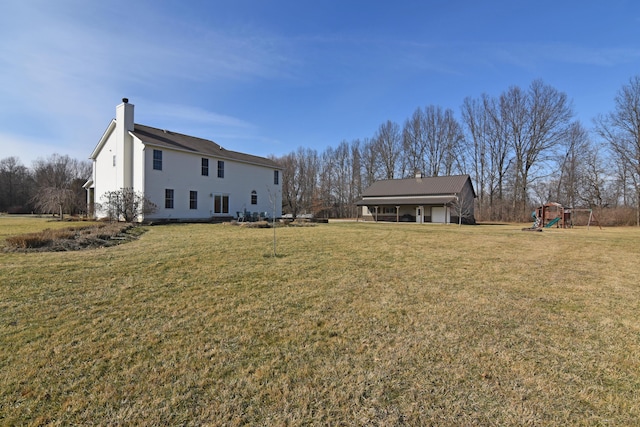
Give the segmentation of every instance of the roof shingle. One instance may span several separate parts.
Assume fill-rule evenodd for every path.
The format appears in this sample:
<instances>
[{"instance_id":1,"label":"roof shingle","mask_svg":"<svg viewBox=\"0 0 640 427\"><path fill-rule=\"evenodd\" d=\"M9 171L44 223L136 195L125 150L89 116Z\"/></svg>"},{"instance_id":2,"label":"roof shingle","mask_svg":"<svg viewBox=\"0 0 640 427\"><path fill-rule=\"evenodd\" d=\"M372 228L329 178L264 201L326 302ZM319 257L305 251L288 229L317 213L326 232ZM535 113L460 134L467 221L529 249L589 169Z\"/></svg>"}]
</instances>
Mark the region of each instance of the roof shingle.
<instances>
[{"instance_id":1,"label":"roof shingle","mask_svg":"<svg viewBox=\"0 0 640 427\"><path fill-rule=\"evenodd\" d=\"M277 163L270 159L238 152L227 150L215 142L208 140L139 124L135 124L133 134L144 143L150 145L183 151L187 151L203 155L207 155L218 158L232 160L269 167L276 169L282 169Z\"/></svg>"}]
</instances>

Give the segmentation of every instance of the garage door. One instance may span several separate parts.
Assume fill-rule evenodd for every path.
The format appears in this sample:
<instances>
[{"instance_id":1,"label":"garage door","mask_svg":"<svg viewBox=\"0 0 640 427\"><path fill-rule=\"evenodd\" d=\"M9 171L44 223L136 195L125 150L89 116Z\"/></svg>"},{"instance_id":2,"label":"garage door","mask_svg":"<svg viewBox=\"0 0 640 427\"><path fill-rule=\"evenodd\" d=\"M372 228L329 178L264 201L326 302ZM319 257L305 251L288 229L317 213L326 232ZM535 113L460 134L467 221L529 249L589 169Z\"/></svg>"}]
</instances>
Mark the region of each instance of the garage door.
<instances>
[{"instance_id":1,"label":"garage door","mask_svg":"<svg viewBox=\"0 0 640 427\"><path fill-rule=\"evenodd\" d=\"M433 223L448 223L450 222L449 211L447 208L443 207L432 207L431 210L431 219Z\"/></svg>"}]
</instances>

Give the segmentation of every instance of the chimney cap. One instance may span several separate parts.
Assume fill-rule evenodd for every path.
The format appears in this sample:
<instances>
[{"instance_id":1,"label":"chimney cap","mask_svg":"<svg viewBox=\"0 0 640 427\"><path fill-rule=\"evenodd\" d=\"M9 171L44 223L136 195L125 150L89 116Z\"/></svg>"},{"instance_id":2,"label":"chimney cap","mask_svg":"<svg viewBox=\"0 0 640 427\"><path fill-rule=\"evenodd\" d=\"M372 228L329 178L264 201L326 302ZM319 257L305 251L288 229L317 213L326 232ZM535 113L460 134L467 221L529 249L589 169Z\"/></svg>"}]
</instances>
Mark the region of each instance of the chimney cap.
<instances>
[{"instance_id":1,"label":"chimney cap","mask_svg":"<svg viewBox=\"0 0 640 427\"><path fill-rule=\"evenodd\" d=\"M126 104L127 104L129 100L127 99L129 98L122 98L122 102Z\"/></svg>"}]
</instances>

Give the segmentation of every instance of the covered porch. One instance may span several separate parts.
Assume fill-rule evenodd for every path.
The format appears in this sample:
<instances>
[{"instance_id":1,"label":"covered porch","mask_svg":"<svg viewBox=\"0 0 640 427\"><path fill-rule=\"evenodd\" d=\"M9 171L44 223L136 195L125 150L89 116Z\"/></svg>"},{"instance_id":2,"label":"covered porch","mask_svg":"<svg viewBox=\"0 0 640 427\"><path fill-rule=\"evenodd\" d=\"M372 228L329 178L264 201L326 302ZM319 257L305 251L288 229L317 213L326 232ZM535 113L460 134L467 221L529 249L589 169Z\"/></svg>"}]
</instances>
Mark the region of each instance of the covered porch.
<instances>
[{"instance_id":1,"label":"covered porch","mask_svg":"<svg viewBox=\"0 0 640 427\"><path fill-rule=\"evenodd\" d=\"M385 222L403 222L426 223L452 223L452 211L455 216L455 210L451 208L456 197L448 196L446 197L424 197L402 198L367 198L360 201L357 205L362 206L362 219L366 221Z\"/></svg>"}]
</instances>

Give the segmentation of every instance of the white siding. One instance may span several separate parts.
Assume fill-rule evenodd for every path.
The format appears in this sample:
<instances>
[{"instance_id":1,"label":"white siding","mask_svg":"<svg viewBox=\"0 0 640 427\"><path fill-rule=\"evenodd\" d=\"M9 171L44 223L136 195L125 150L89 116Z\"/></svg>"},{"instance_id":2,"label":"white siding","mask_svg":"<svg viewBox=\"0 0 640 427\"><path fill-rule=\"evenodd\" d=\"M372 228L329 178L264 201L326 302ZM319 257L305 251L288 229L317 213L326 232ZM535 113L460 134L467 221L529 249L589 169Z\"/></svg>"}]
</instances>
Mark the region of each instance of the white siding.
<instances>
[{"instance_id":1,"label":"white siding","mask_svg":"<svg viewBox=\"0 0 640 427\"><path fill-rule=\"evenodd\" d=\"M273 168L147 145L130 133L134 128L134 107L123 99L123 103L116 107L116 120L111 122L92 154L93 162L93 189L96 218L105 217L107 213L99 208L105 193L131 187L136 191L142 192L145 197L157 205L158 209L154 214L147 215L145 219L208 219L218 216L223 217L236 216L238 212L268 212L269 216L273 215L275 197L276 216L281 216L282 197L280 184L274 186L274 172ZM214 213L215 194L227 195L229 202L228 213ZM153 170L153 148L162 151L162 170ZM172 209L165 208L165 189L174 190L174 205ZM203 157L209 159L209 175L204 177L201 173L201 161ZM190 209L190 191L197 191L197 209ZM224 178L218 178L217 160L224 160ZM257 192L257 204L251 205L251 191Z\"/></svg>"},{"instance_id":2,"label":"white siding","mask_svg":"<svg viewBox=\"0 0 640 427\"><path fill-rule=\"evenodd\" d=\"M147 215L146 219L205 219L218 216L224 217L233 216L245 210L252 212L267 212L271 217L273 210L273 204L270 200L270 194L276 197L276 215L281 216L281 186L273 184L273 169L224 159L170 150L166 148L147 146L144 155L145 187L144 192L146 197L158 206L158 210L152 215ZM216 194L229 195L229 212L216 214L214 210L214 198ZM162 170L153 170L153 149L162 150ZM174 189L174 209L165 208L165 189ZM209 176L201 176L201 158L209 158ZM197 209L190 209L190 191L197 191ZM218 160L224 160L224 178L218 178ZM257 193L258 201L256 205L251 205L251 193L254 189Z\"/></svg>"},{"instance_id":3,"label":"white siding","mask_svg":"<svg viewBox=\"0 0 640 427\"><path fill-rule=\"evenodd\" d=\"M133 137L133 187L135 191L144 192L144 178L146 176L138 171L143 171L146 162L145 155L145 147L139 139Z\"/></svg>"},{"instance_id":4,"label":"white siding","mask_svg":"<svg viewBox=\"0 0 640 427\"><path fill-rule=\"evenodd\" d=\"M103 197L106 192L119 190L123 184L123 158L121 150L118 150L115 133L111 132L107 137L106 141L93 163L93 178L95 191L96 217L105 217L107 213L99 209L99 205L104 202Z\"/></svg>"}]
</instances>

